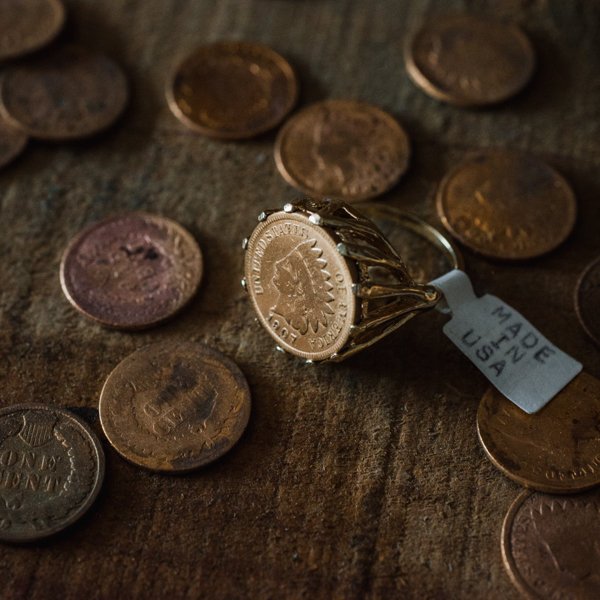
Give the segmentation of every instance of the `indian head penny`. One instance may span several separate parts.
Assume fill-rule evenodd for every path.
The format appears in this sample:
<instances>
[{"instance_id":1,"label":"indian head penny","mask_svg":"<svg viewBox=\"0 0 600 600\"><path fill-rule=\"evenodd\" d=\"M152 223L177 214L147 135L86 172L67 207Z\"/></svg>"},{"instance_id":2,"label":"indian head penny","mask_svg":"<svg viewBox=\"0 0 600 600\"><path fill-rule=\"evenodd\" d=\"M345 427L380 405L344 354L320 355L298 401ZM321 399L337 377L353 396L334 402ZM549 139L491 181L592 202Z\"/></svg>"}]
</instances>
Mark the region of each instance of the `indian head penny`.
<instances>
[{"instance_id":1,"label":"indian head penny","mask_svg":"<svg viewBox=\"0 0 600 600\"><path fill-rule=\"evenodd\" d=\"M531 598L552 599L595 600L600 597L600 493L596 490L578 496L564 497L525 492L518 496L508 511L503 524L501 545L504 564L513 583L524 595Z\"/></svg>"},{"instance_id":2,"label":"indian head penny","mask_svg":"<svg viewBox=\"0 0 600 600\"><path fill-rule=\"evenodd\" d=\"M261 134L278 125L296 104L298 93L298 83L293 69L283 57L271 49L260 44L243 42L220 42L200 47L179 65L167 87L167 100L172 111L179 120L190 129L213 138L230 139L245 139Z\"/></svg>"},{"instance_id":3,"label":"indian head penny","mask_svg":"<svg viewBox=\"0 0 600 600\"><path fill-rule=\"evenodd\" d=\"M140 329L155 325L171 317L181 310L195 295L202 277L203 263L200 248L190 233L172 220L159 216L141 213L131 213L104 220L89 227L76 236L64 253L60 270L61 286L68 300L82 313L106 326L121 329Z\"/></svg>"},{"instance_id":4,"label":"indian head penny","mask_svg":"<svg viewBox=\"0 0 600 600\"><path fill-rule=\"evenodd\" d=\"M4 74L0 84L0 109L7 121L32 137L47 140L68 140L86 137L106 129L122 114L128 99L128 88L126 79L120 67L108 57L77 46L65 46L48 52L25 63L12 65Z\"/></svg>"},{"instance_id":5,"label":"indian head penny","mask_svg":"<svg viewBox=\"0 0 600 600\"><path fill-rule=\"evenodd\" d=\"M17 405L0 409L0 540L12 542L26 542L49 536L63 529L78 520L90 507L99 493L104 475L104 454L99 440L87 425L69 411L45 405L32 404L28 405Z\"/></svg>"},{"instance_id":6,"label":"indian head penny","mask_svg":"<svg viewBox=\"0 0 600 600\"><path fill-rule=\"evenodd\" d=\"M65 19L65 10L61 0L1 0L0 5L0 61L16 58L42 48L54 39L63 27Z\"/></svg>"},{"instance_id":7,"label":"indian head penny","mask_svg":"<svg viewBox=\"0 0 600 600\"><path fill-rule=\"evenodd\" d=\"M4 167L20 155L26 147L28 139L27 135L16 129L5 121L0 113L0 168Z\"/></svg>"},{"instance_id":8,"label":"indian head penny","mask_svg":"<svg viewBox=\"0 0 600 600\"><path fill-rule=\"evenodd\" d=\"M352 277L349 265L336 249L336 242L327 230L311 223L305 214L277 212L259 224L248 241L245 259L245 276L246 286L261 323L270 333L279 347L305 359L318 361L329 358L343 347L348 338L355 318L356 300L352 292Z\"/></svg>"},{"instance_id":9,"label":"indian head penny","mask_svg":"<svg viewBox=\"0 0 600 600\"><path fill-rule=\"evenodd\" d=\"M217 459L231 449L240 438L249 420L251 402L249 389L243 374L235 363L219 352L201 344L181 342L167 342L141 348L122 361L109 376L101 393L99 408L102 427L111 445L126 459L139 466L152 470L167 472L185 472L205 465Z\"/></svg>"},{"instance_id":10,"label":"indian head penny","mask_svg":"<svg viewBox=\"0 0 600 600\"><path fill-rule=\"evenodd\" d=\"M523 486L547 493L572 493L592 488L600 483L600 381L583 371L539 412L531 415L521 410L494 388L490 388L483 396L477 412L477 428L480 441L490 460L507 476Z\"/></svg>"},{"instance_id":11,"label":"indian head penny","mask_svg":"<svg viewBox=\"0 0 600 600\"><path fill-rule=\"evenodd\" d=\"M410 154L410 141L405 131L392 116L375 106L360 102L345 100L326 100L307 107L289 119L280 131L276 140L275 159L278 170L288 183L304 193L314 197L330 197L349 202L371 199L386 192L396 184L408 167Z\"/></svg>"},{"instance_id":12,"label":"indian head penny","mask_svg":"<svg viewBox=\"0 0 600 600\"><path fill-rule=\"evenodd\" d=\"M535 53L529 39L517 26L484 17L465 14L436 18L426 23L410 41L405 50L405 61L408 74L414 82L432 97L459 106L480 106L501 102L517 94L531 79L535 65Z\"/></svg>"},{"instance_id":13,"label":"indian head penny","mask_svg":"<svg viewBox=\"0 0 600 600\"><path fill-rule=\"evenodd\" d=\"M525 260L540 256L553 250L565 241L570 234L575 224L577 208L575 196L567 181L552 168L531 155L506 151L493 151L472 157L449 171L440 184L437 193L437 211L444 225L453 236L474 251L491 258L506 260Z\"/></svg>"},{"instance_id":14,"label":"indian head penny","mask_svg":"<svg viewBox=\"0 0 600 600\"><path fill-rule=\"evenodd\" d=\"M580 277L575 292L575 304L577 315L582 326L588 335L594 340L596 344L600 345L600 258L597 258L590 264L586 268Z\"/></svg>"}]
</instances>

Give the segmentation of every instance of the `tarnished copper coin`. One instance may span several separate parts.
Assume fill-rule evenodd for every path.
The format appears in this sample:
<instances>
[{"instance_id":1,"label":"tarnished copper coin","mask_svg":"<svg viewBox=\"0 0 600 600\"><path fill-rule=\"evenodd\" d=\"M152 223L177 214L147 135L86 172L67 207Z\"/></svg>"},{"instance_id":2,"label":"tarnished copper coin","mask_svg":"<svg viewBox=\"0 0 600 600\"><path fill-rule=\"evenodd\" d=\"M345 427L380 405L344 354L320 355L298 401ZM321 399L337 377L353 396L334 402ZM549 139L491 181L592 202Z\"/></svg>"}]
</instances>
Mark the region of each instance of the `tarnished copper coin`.
<instances>
[{"instance_id":1,"label":"tarnished copper coin","mask_svg":"<svg viewBox=\"0 0 600 600\"><path fill-rule=\"evenodd\" d=\"M31 541L52 535L77 521L90 507L99 493L104 475L104 454L98 438L86 424L67 410L40 404L23 404L0 409L0 540L14 542Z\"/></svg>"},{"instance_id":2,"label":"tarnished copper coin","mask_svg":"<svg viewBox=\"0 0 600 600\"><path fill-rule=\"evenodd\" d=\"M547 493L572 493L592 488L600 483L600 381L586 373L582 372L539 412L531 415L521 410L494 388L490 388L484 395L479 406L477 416L477 428L480 441L490 460L507 476L523 486Z\"/></svg>"},{"instance_id":3,"label":"tarnished copper coin","mask_svg":"<svg viewBox=\"0 0 600 600\"><path fill-rule=\"evenodd\" d=\"M426 23L409 42L405 51L405 61L408 74L414 82L432 97L454 105L466 107L493 104L506 100L520 91L531 79L535 66L535 52L528 38L517 26L484 17L464 14L444 17L438 17Z\"/></svg>"},{"instance_id":4,"label":"tarnished copper coin","mask_svg":"<svg viewBox=\"0 0 600 600\"><path fill-rule=\"evenodd\" d=\"M181 342L170 342L156 344L139 349L121 362L108 377L101 394L99 408L102 427L110 443L124 458L141 467L164 472L185 472L205 465L219 458L232 448L241 436L249 420L251 402L249 389L243 374L235 363L219 352L201 344Z\"/></svg>"},{"instance_id":5,"label":"tarnished copper coin","mask_svg":"<svg viewBox=\"0 0 600 600\"><path fill-rule=\"evenodd\" d=\"M356 299L352 291L353 281L349 265L336 249L336 242L325 229L311 223L305 214L280 211L271 215L257 226L248 241L245 262L245 277L246 285L259 319L280 347L297 356L316 361L329 358L345 345L355 319Z\"/></svg>"},{"instance_id":6,"label":"tarnished copper coin","mask_svg":"<svg viewBox=\"0 0 600 600\"><path fill-rule=\"evenodd\" d=\"M395 185L408 167L410 154L410 143L406 132L392 116L377 107L365 103L346 100L326 100L307 107L288 120L277 136L275 150L275 161L280 173L288 183L304 193L314 197L330 197L348 202L366 200L385 193Z\"/></svg>"},{"instance_id":7,"label":"tarnished copper coin","mask_svg":"<svg viewBox=\"0 0 600 600\"><path fill-rule=\"evenodd\" d=\"M200 248L190 233L172 220L159 216L141 213L130 213L101 221L82 231L70 244L63 255L60 271L61 286L68 300L83 314L109 327L124 329L138 329L153 326L173 316L187 304L197 291L202 277L203 263Z\"/></svg>"},{"instance_id":8,"label":"tarnished copper coin","mask_svg":"<svg viewBox=\"0 0 600 600\"><path fill-rule=\"evenodd\" d=\"M179 65L167 87L167 100L172 111L181 122L192 130L210 137L224 139L245 139L264 133L279 124L295 105L298 94L298 83L293 69L283 57L271 49L260 44L243 42L220 42L200 47Z\"/></svg>"},{"instance_id":9,"label":"tarnished copper coin","mask_svg":"<svg viewBox=\"0 0 600 600\"><path fill-rule=\"evenodd\" d=\"M30 61L12 66L5 72L0 83L0 109L9 122L32 137L47 140L68 140L86 137L108 128L122 114L128 99L128 87L124 73L118 65L106 56L75 46L66 46L52 51Z\"/></svg>"},{"instance_id":10,"label":"tarnished copper coin","mask_svg":"<svg viewBox=\"0 0 600 600\"><path fill-rule=\"evenodd\" d=\"M506 151L497 151L478 155L465 161L454 168L444 177L437 191L437 208L439 216L447 230L461 242L476 252L492 258L508 260L524 260L540 256L553 250L566 240L575 225L577 209L576 199L570 186L562 176L543 162L531 155Z\"/></svg>"},{"instance_id":11,"label":"tarnished copper coin","mask_svg":"<svg viewBox=\"0 0 600 600\"><path fill-rule=\"evenodd\" d=\"M16 129L5 121L0 113L0 168L12 162L16 157L20 155L25 148L27 144L28 139L27 135Z\"/></svg>"},{"instance_id":12,"label":"tarnished copper coin","mask_svg":"<svg viewBox=\"0 0 600 600\"><path fill-rule=\"evenodd\" d=\"M502 553L505 566L514 585L527 597L543 599L558 598L581 600L595 600L600 597L600 491L595 491L568 498L524 492L514 501L505 518L502 533Z\"/></svg>"},{"instance_id":13,"label":"tarnished copper coin","mask_svg":"<svg viewBox=\"0 0 600 600\"><path fill-rule=\"evenodd\" d=\"M12 59L32 52L41 48L53 40L63 27L65 19L65 10L61 0L1 0L0 5L0 62L8 59Z\"/></svg>"},{"instance_id":14,"label":"tarnished copper coin","mask_svg":"<svg viewBox=\"0 0 600 600\"><path fill-rule=\"evenodd\" d=\"M596 344L600 345L600 257L592 262L583 272L578 282L575 293L575 302L576 312L582 326L588 335L593 339Z\"/></svg>"}]
</instances>

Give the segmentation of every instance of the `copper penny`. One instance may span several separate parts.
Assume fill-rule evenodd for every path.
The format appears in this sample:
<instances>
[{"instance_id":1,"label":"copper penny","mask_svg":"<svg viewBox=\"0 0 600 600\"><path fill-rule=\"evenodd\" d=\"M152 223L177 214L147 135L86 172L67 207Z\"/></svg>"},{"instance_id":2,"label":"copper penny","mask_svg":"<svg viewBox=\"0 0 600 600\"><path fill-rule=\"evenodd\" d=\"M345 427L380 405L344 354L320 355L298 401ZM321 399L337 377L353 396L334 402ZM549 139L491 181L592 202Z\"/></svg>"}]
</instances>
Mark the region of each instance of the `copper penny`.
<instances>
[{"instance_id":1,"label":"copper penny","mask_svg":"<svg viewBox=\"0 0 600 600\"><path fill-rule=\"evenodd\" d=\"M231 449L240 438L249 420L251 402L249 389L243 374L235 363L219 352L201 344L181 342L170 342L151 345L140 349L121 362L109 376L101 392L99 408L102 427L111 445L125 458L136 465L152 470L167 472L185 472L213 462Z\"/></svg>"},{"instance_id":2,"label":"copper penny","mask_svg":"<svg viewBox=\"0 0 600 600\"><path fill-rule=\"evenodd\" d=\"M175 222L163 217L141 213L132 213L107 219L91 226L80 233L68 246L63 256L60 269L60 278L63 291L70 302L85 315L109 327L124 329L137 329L149 327L170 318L184 307L196 293L202 277L203 263L200 248L189 232Z\"/></svg>"},{"instance_id":3,"label":"copper penny","mask_svg":"<svg viewBox=\"0 0 600 600\"><path fill-rule=\"evenodd\" d=\"M557 598L583 600L595 600L600 597L600 491L595 491L568 498L535 493L523 492L512 504L504 520L501 545L504 564L514 585L527 597L543 599Z\"/></svg>"},{"instance_id":4,"label":"copper penny","mask_svg":"<svg viewBox=\"0 0 600 600\"><path fill-rule=\"evenodd\" d=\"M312 224L306 214L281 212L273 214L259 224L248 241L245 259L245 277L247 289L260 320L279 346L293 354L309 360L322 360L336 353L345 345L355 319L356 299L352 292L353 281L349 265L336 249L337 242L325 229Z\"/></svg>"},{"instance_id":5,"label":"copper penny","mask_svg":"<svg viewBox=\"0 0 600 600\"><path fill-rule=\"evenodd\" d=\"M384 193L395 185L408 167L410 154L410 143L406 132L392 116L377 107L365 103L346 100L326 100L307 107L289 119L279 133L276 141L275 158L277 168L287 182L304 193L320 198L329 197L349 202L371 199Z\"/></svg>"},{"instance_id":6,"label":"copper penny","mask_svg":"<svg viewBox=\"0 0 600 600\"><path fill-rule=\"evenodd\" d=\"M16 58L42 48L54 39L63 27L65 20L65 10L61 0L1 0L0 5L0 61Z\"/></svg>"},{"instance_id":7,"label":"copper penny","mask_svg":"<svg viewBox=\"0 0 600 600\"><path fill-rule=\"evenodd\" d=\"M535 66L535 52L527 36L516 26L480 16L468 15L455 15L444 17L439 17L425 24L408 43L405 53L405 61L408 74L414 82L432 97L454 105L466 107L493 104L506 100L520 91L531 79Z\"/></svg>"},{"instance_id":8,"label":"copper penny","mask_svg":"<svg viewBox=\"0 0 600 600\"><path fill-rule=\"evenodd\" d=\"M98 495L104 476L104 454L98 438L86 424L67 410L39 404L23 404L0 409L0 540L14 542L31 541L52 535L77 521L90 507Z\"/></svg>"},{"instance_id":9,"label":"copper penny","mask_svg":"<svg viewBox=\"0 0 600 600\"><path fill-rule=\"evenodd\" d=\"M0 114L0 168L1 168L13 161L18 156L22 153L26 146L28 139L27 135L16 129L6 122Z\"/></svg>"},{"instance_id":10,"label":"copper penny","mask_svg":"<svg viewBox=\"0 0 600 600\"><path fill-rule=\"evenodd\" d=\"M476 252L491 258L507 260L522 260L534 258L549 252L563 243L570 234L575 224L577 208L576 200L572 189L563 177L543 162L531 155L505 151L497 151L478 155L465 161L454 168L444 177L437 191L437 211L446 229L461 242Z\"/></svg>"},{"instance_id":11,"label":"copper penny","mask_svg":"<svg viewBox=\"0 0 600 600\"><path fill-rule=\"evenodd\" d=\"M9 122L32 137L47 140L68 140L86 137L108 128L122 114L128 99L128 87L124 73L118 65L106 56L75 46L66 46L25 63L12 66L5 73L0 84L0 109Z\"/></svg>"},{"instance_id":12,"label":"copper penny","mask_svg":"<svg viewBox=\"0 0 600 600\"><path fill-rule=\"evenodd\" d=\"M593 339L596 344L600 345L600 257L592 262L583 272L578 282L575 293L575 302L576 312L582 326L588 335Z\"/></svg>"},{"instance_id":13,"label":"copper penny","mask_svg":"<svg viewBox=\"0 0 600 600\"><path fill-rule=\"evenodd\" d=\"M243 139L253 137L269 130L278 125L296 104L298 93L298 83L293 69L283 57L268 47L256 43L236 42L219 42L198 48L178 66L167 88L167 100L172 111L183 124L195 131L213 138L230 139Z\"/></svg>"},{"instance_id":14,"label":"copper penny","mask_svg":"<svg viewBox=\"0 0 600 600\"><path fill-rule=\"evenodd\" d=\"M586 373L582 372L539 412L529 416L492 387L484 395L479 406L477 416L477 428L480 441L490 460L507 476L523 486L547 493L571 493L588 489L600 484L600 381Z\"/></svg>"}]
</instances>

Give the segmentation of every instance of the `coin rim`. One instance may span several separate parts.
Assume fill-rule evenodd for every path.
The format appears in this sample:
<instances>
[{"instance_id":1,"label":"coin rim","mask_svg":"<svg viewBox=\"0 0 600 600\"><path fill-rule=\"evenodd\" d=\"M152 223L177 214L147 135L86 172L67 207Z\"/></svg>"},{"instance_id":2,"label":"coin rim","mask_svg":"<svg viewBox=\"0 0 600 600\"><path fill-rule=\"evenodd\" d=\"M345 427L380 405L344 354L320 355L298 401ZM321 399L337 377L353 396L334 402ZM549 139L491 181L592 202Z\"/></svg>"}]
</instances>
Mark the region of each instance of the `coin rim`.
<instances>
[{"instance_id":1,"label":"coin rim","mask_svg":"<svg viewBox=\"0 0 600 600\"><path fill-rule=\"evenodd\" d=\"M496 261L512 263L535 259L555 251L566 242L571 235L577 222L578 212L577 199L573 189L565 177L552 166L535 155L527 152L513 151L506 149L500 148L480 151L471 155L449 169L438 184L435 195L436 212L445 229L464 246L476 254ZM537 162L546 168L559 180L568 199L569 225L558 241L552 246L542 250L517 256L498 252L494 253L481 248L472 241L455 230L447 215L446 209L447 188L451 181L460 171L476 162L479 157L488 160L508 156L514 159L527 158Z\"/></svg>"},{"instance_id":2,"label":"coin rim","mask_svg":"<svg viewBox=\"0 0 600 600\"><path fill-rule=\"evenodd\" d=\"M287 117L297 103L299 95L299 81L295 70L287 59L269 46L260 43L230 40L226 40L198 46L181 60L172 71L168 79L165 93L167 102L171 111L180 122L189 129L195 132L216 140L244 140L256 137L267 132L276 127ZM291 93L285 109L259 127L225 131L214 129L198 123L189 118L180 108L174 92L176 78L181 70L201 52L208 50L230 49L235 46L242 47L248 50L254 50L268 56L277 67L287 82L288 89Z\"/></svg>"},{"instance_id":3,"label":"coin rim","mask_svg":"<svg viewBox=\"0 0 600 600\"><path fill-rule=\"evenodd\" d=\"M246 376L238 365L230 358L218 350L201 342L195 342L170 340L166 342L156 342L142 346L122 359L111 371L104 382L100 395L98 406L99 417L102 430L111 447L126 461L149 472L168 474L182 474L194 471L219 460L233 449L240 441L247 428L252 410L252 395ZM197 356L209 355L221 363L233 377L240 388L240 392L246 397L243 403L244 409L240 428L235 430L236 436L231 437L231 443L218 454L208 458L204 457L185 467L171 467L157 466L144 461L144 457L140 457L132 452L126 455L127 445L124 451L114 440L115 429L111 429L103 415L107 403L108 387L113 377L117 377L124 364L138 355L143 355L150 348L164 348L169 346L174 350L179 347L197 348ZM161 464L171 464L169 460L164 460Z\"/></svg>"},{"instance_id":4,"label":"coin rim","mask_svg":"<svg viewBox=\"0 0 600 600\"><path fill-rule=\"evenodd\" d=\"M574 302L576 315L581 326L585 332L595 344L600 345L600 336L595 334L589 326L583 316L583 309L581 299L582 295L581 292L581 288L586 278L589 274L600 262L600 255L588 263L581 273L576 284L574 295Z\"/></svg>"},{"instance_id":5,"label":"coin rim","mask_svg":"<svg viewBox=\"0 0 600 600\"><path fill-rule=\"evenodd\" d=\"M13 146L11 151L5 155L3 161L0 156L0 169L1 169L7 166L15 160L23 153L29 142L29 138L27 134L16 128L10 123L5 121L2 117L2 112L0 108L0 119L5 128L12 130L17 136L17 143ZM2 77L0 76L0 86Z\"/></svg>"},{"instance_id":6,"label":"coin rim","mask_svg":"<svg viewBox=\"0 0 600 600\"><path fill-rule=\"evenodd\" d=\"M204 275L204 258L199 244L191 233L186 228L170 218L142 211L134 211L114 215L92 223L85 227L72 238L63 252L60 263L59 272L59 278L62 291L69 302L78 312L93 321L113 330L138 331L150 328L165 322L176 316L191 302L198 292ZM111 322L89 312L81 307L71 293L66 277L66 263L72 251L94 230L115 221L121 220L126 217L135 217L146 219L166 221L173 227L197 249L199 265L199 274L192 291L187 299L173 311L166 315L138 324L123 324Z\"/></svg>"},{"instance_id":7,"label":"coin rim","mask_svg":"<svg viewBox=\"0 0 600 600\"><path fill-rule=\"evenodd\" d=\"M84 503L82 503L77 511L73 512L69 518L43 532L16 538L10 538L5 536L3 531L0 531L0 541L11 543L29 542L47 538L59 532L72 525L85 515L98 497L103 484L105 473L105 456L101 441L94 431L85 421L68 409L39 403L25 403L7 406L0 408L0 417L15 411L40 410L47 412L56 412L76 422L88 436L92 446L96 452L97 460L96 479L91 491Z\"/></svg>"},{"instance_id":8,"label":"coin rim","mask_svg":"<svg viewBox=\"0 0 600 600\"><path fill-rule=\"evenodd\" d=\"M274 160L279 173L287 183L302 193L317 199L330 198L349 203L365 201L384 195L396 186L406 173L411 163L412 153L412 147L410 137L401 123L390 113L376 105L361 101L335 98L330 98L307 105L298 111L288 119L278 132L275 142L274 151ZM292 173L287 167L282 150L286 137L296 124L306 115L325 105L351 106L365 112L374 113L402 138L406 151L406 158L395 179L381 191L350 195L340 195L322 194L316 190L304 186Z\"/></svg>"}]
</instances>

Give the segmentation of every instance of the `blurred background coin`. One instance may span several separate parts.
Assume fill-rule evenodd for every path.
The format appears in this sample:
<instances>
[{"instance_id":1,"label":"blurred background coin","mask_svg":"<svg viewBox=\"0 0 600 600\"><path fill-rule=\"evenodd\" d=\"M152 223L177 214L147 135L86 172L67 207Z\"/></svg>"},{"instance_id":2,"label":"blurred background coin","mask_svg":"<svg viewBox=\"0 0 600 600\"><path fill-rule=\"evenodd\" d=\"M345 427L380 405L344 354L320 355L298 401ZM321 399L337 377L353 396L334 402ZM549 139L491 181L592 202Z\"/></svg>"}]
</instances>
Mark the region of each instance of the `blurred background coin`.
<instances>
[{"instance_id":1,"label":"blurred background coin","mask_svg":"<svg viewBox=\"0 0 600 600\"><path fill-rule=\"evenodd\" d=\"M0 62L30 53L41 48L53 40L62 29L65 19L65 11L61 0L0 0Z\"/></svg>"},{"instance_id":2,"label":"blurred background coin","mask_svg":"<svg viewBox=\"0 0 600 600\"><path fill-rule=\"evenodd\" d=\"M149 327L170 318L184 307L196 293L202 277L203 263L200 247L190 233L174 221L163 217L141 213L131 213L104 220L89 227L76 236L64 253L60 270L60 278L63 291L70 302L85 315L107 326L122 329L137 329Z\"/></svg>"},{"instance_id":3,"label":"blurred background coin","mask_svg":"<svg viewBox=\"0 0 600 600\"><path fill-rule=\"evenodd\" d=\"M504 101L519 92L530 81L535 65L535 53L529 39L518 27L485 17L466 14L432 18L411 39L405 51L405 60L407 71L412 80L430 96L448 103L463 107L487 105Z\"/></svg>"},{"instance_id":4,"label":"blurred background coin","mask_svg":"<svg viewBox=\"0 0 600 600\"><path fill-rule=\"evenodd\" d=\"M14 542L32 541L54 534L75 522L88 510L98 494L104 477L104 454L98 438L84 422L67 410L39 404L16 405L0 409L0 540Z\"/></svg>"},{"instance_id":5,"label":"blurred background coin","mask_svg":"<svg viewBox=\"0 0 600 600\"><path fill-rule=\"evenodd\" d=\"M288 183L304 193L317 198L329 197L349 202L371 199L386 192L396 184L408 167L410 154L410 141L405 131L393 117L376 106L351 100L326 100L309 106L290 118L278 134L275 150L275 161L280 173Z\"/></svg>"},{"instance_id":6,"label":"blurred background coin","mask_svg":"<svg viewBox=\"0 0 600 600\"><path fill-rule=\"evenodd\" d=\"M5 121L0 114L0 168L10 163L23 152L27 144L28 139L27 135L16 129Z\"/></svg>"},{"instance_id":7,"label":"blurred background coin","mask_svg":"<svg viewBox=\"0 0 600 600\"><path fill-rule=\"evenodd\" d=\"M140 349L123 360L108 377L101 393L99 409L102 427L110 443L124 458L141 467L164 472L185 472L210 463L229 451L241 436L248 422L251 402L249 389L245 377L235 363L219 352L201 344L181 342L165 342L151 345Z\"/></svg>"},{"instance_id":8,"label":"blurred background coin","mask_svg":"<svg viewBox=\"0 0 600 600\"><path fill-rule=\"evenodd\" d=\"M218 42L197 49L177 67L167 87L167 100L172 111L179 120L190 129L209 137L234 140L250 138L265 132L278 125L290 111L297 101L298 87L296 76L290 64L280 55L271 49L260 44L243 42Z\"/></svg>"},{"instance_id":9,"label":"blurred background coin","mask_svg":"<svg viewBox=\"0 0 600 600\"><path fill-rule=\"evenodd\" d=\"M547 493L572 493L589 489L600 484L600 381L583 371L539 412L531 415L521 410L494 388L490 388L483 396L477 412L477 428L480 441L490 460L507 476L523 486Z\"/></svg>"},{"instance_id":10,"label":"blurred background coin","mask_svg":"<svg viewBox=\"0 0 600 600\"><path fill-rule=\"evenodd\" d=\"M549 252L565 241L572 231L576 220L577 206L573 191L565 179L553 169L536 157L523 153L507 151L491 151L469 158L454 168L444 177L437 190L437 211L446 229L461 242L474 251L491 258L510 260L522 260L534 258Z\"/></svg>"},{"instance_id":11,"label":"blurred background coin","mask_svg":"<svg viewBox=\"0 0 600 600\"><path fill-rule=\"evenodd\" d=\"M575 292L575 302L576 312L582 326L588 335L593 339L596 344L600 345L600 256L590 264L586 268L580 277Z\"/></svg>"},{"instance_id":12,"label":"blurred background coin","mask_svg":"<svg viewBox=\"0 0 600 600\"><path fill-rule=\"evenodd\" d=\"M108 128L122 114L128 99L128 87L124 73L114 61L104 55L76 46L67 46L52 50L28 61L11 66L5 71L0 84L0 109L9 123L32 137L47 140L68 140L86 137Z\"/></svg>"},{"instance_id":13,"label":"blurred background coin","mask_svg":"<svg viewBox=\"0 0 600 600\"><path fill-rule=\"evenodd\" d=\"M526 597L543 599L558 598L585 600L595 600L600 597L600 492L596 490L588 493L570 497L549 496L544 494L524 492L515 499L504 520L501 545L504 564L513 583Z\"/></svg>"}]
</instances>

